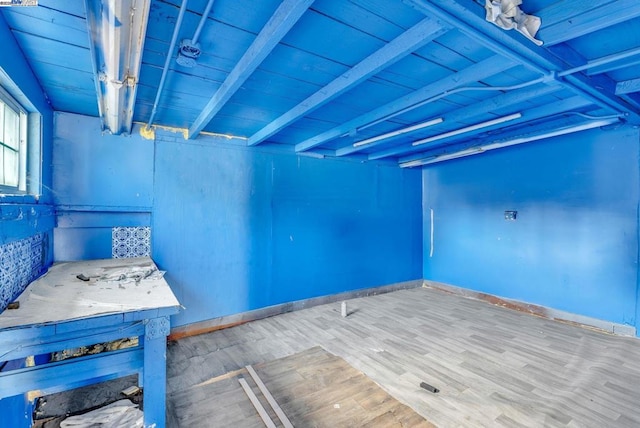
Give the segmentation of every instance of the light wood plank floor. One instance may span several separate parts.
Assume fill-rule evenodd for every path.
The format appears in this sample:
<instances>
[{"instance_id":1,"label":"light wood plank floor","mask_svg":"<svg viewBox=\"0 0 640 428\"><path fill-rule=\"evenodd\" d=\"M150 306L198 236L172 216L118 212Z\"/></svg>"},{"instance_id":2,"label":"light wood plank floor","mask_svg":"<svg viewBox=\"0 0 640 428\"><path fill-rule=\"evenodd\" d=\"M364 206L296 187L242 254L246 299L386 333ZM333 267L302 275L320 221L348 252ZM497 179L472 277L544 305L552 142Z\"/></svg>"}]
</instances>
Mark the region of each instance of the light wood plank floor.
<instances>
[{"instance_id":1,"label":"light wood plank floor","mask_svg":"<svg viewBox=\"0 0 640 428\"><path fill-rule=\"evenodd\" d=\"M350 366L347 362L318 346L305 351L252 366L259 377L293 426L299 428L325 428L346 427L369 428L392 427L428 428L435 427L407 406L398 402L361 372ZM172 410L182 426L197 427L215 427L256 428L264 424L238 381L242 377L276 427L285 427L248 371L242 369L172 394Z\"/></svg>"},{"instance_id":2,"label":"light wood plank floor","mask_svg":"<svg viewBox=\"0 0 640 428\"><path fill-rule=\"evenodd\" d=\"M350 316L341 318L339 302L286 314L203 335L186 338L168 344L168 426L184 426L178 416L188 391L198 384L231 371L297 353L315 346L322 346L365 374L394 397L439 427L639 427L640 420L640 339L610 335L571 325L559 323L434 290L419 288L347 301ZM418 387L422 380L438 388L441 393L433 394ZM207 409L201 407L198 411L206 415ZM211 420L225 420L212 416Z\"/></svg>"}]
</instances>

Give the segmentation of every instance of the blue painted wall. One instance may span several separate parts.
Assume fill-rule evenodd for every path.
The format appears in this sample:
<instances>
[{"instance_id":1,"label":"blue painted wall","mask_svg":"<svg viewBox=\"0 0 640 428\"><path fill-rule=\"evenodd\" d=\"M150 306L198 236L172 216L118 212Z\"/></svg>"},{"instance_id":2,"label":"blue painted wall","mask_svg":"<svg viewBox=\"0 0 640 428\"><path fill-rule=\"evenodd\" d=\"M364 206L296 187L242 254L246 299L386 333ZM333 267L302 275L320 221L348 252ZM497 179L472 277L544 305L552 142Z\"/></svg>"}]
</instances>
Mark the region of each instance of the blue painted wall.
<instances>
[{"instance_id":1,"label":"blue painted wall","mask_svg":"<svg viewBox=\"0 0 640 428\"><path fill-rule=\"evenodd\" d=\"M0 73L4 74L9 80L7 90L22 103L28 102L42 114L42 191L38 198L31 196L16 196L4 195L0 196L0 245L32 236L39 232L50 233L53 227L52 198L51 188L52 184L51 168L53 121L53 112L36 78L14 39L2 15L0 13L0 38L3 42L2 55L0 55Z\"/></svg>"},{"instance_id":2,"label":"blue painted wall","mask_svg":"<svg viewBox=\"0 0 640 428\"><path fill-rule=\"evenodd\" d=\"M402 171L394 166L315 159L220 143L212 137L186 142L181 135L159 130L155 142L132 137L101 136L99 119L56 112L54 168L55 199L58 206L58 226L55 230L55 255L57 260L74 260L111 256L111 226L152 224L152 257L167 274L167 278L186 310L174 318L173 326L186 324L290 301L421 278L422 260L420 171Z\"/></svg>"},{"instance_id":3,"label":"blue painted wall","mask_svg":"<svg viewBox=\"0 0 640 428\"><path fill-rule=\"evenodd\" d=\"M6 89L22 103L29 103L42 114L42 172L41 176L42 190L38 197L32 195L20 196L0 195L0 301L4 310L6 300L10 300L36 276L43 272L52 263L53 255L51 237L55 219L53 210L51 189L52 183L51 169L53 121L53 113L41 88L7 26L1 13L0 16L0 40L2 40L2 54L0 54L0 71L5 79ZM32 404L27 402L23 395L0 400L1 426L26 427L30 426ZM39 246L34 246L22 244L34 238L38 238ZM14 409L25 409L18 412Z\"/></svg>"},{"instance_id":4,"label":"blue painted wall","mask_svg":"<svg viewBox=\"0 0 640 428\"><path fill-rule=\"evenodd\" d=\"M636 325L638 261L638 153L639 133L637 129L624 128L613 131L596 130L491 152L426 167L423 171L424 246L424 278L613 322ZM434 236L433 257L430 257L430 209L434 209ZM517 221L505 221L504 210L518 210Z\"/></svg>"},{"instance_id":5,"label":"blue painted wall","mask_svg":"<svg viewBox=\"0 0 640 428\"><path fill-rule=\"evenodd\" d=\"M153 188L153 167L154 143L140 137L137 132L129 136L102 135L99 119L73 114L56 112L55 119L53 174L54 198L58 211L57 227L54 233L54 254L57 261L80 259L111 258L111 229L115 226L150 226Z\"/></svg>"},{"instance_id":6,"label":"blue painted wall","mask_svg":"<svg viewBox=\"0 0 640 428\"><path fill-rule=\"evenodd\" d=\"M187 309L173 320L179 325L295 300L421 278L421 236L420 173L415 171L402 171L395 167L299 157L237 147L215 145L206 139L187 143L175 134L164 133L157 137L153 210L154 258L167 274L180 301Z\"/></svg>"},{"instance_id":7,"label":"blue painted wall","mask_svg":"<svg viewBox=\"0 0 640 428\"><path fill-rule=\"evenodd\" d=\"M25 105L29 104L42 115L42 145L41 149L42 163L41 181L43 190L37 195L0 195L0 247L11 243L29 238L40 233L44 236L44 254L41 268L45 269L52 261L52 241L51 236L55 220L52 202L52 178L51 171L53 120L53 112L36 78L14 39L2 15L0 13L0 38L3 42L2 55L0 55L0 72L5 89L20 102ZM3 290L7 284L15 279L17 264L14 260L8 261L3 259L0 286ZM8 257L8 253L3 251L2 255Z\"/></svg>"}]
</instances>

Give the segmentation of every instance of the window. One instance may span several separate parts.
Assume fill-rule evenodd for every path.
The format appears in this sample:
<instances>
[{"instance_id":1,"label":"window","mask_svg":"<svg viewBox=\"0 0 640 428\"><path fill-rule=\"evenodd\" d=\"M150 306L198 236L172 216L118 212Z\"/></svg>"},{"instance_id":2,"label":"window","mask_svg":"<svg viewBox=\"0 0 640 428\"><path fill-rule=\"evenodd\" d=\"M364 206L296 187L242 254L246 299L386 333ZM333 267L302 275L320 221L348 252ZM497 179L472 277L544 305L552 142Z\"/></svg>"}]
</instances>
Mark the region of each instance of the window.
<instances>
[{"instance_id":1,"label":"window","mask_svg":"<svg viewBox=\"0 0 640 428\"><path fill-rule=\"evenodd\" d=\"M12 97L4 90L0 86L0 190L4 193L22 193L27 191L26 179L27 175L27 143L28 115L24 108Z\"/></svg>"}]
</instances>

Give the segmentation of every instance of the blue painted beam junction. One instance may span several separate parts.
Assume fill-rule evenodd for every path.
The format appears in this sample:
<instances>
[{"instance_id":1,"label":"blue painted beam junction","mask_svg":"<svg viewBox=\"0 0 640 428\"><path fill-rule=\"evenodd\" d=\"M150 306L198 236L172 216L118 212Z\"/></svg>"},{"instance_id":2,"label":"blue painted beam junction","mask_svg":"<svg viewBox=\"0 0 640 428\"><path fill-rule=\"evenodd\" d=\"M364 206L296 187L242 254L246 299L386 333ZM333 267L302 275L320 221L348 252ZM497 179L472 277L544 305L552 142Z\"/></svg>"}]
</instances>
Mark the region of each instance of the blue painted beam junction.
<instances>
[{"instance_id":1,"label":"blue painted beam junction","mask_svg":"<svg viewBox=\"0 0 640 428\"><path fill-rule=\"evenodd\" d=\"M488 112L495 111L501 109L511 109L514 114L516 109L522 108L521 104L533 98L554 93L562 88L558 85L539 85L501 94L491 98L483 102L464 108L457 110L443 116L445 120L442 124L450 124L443 132L445 132L460 128L459 122L467 123L474 118L481 117L480 121L494 118L495 114L489 115ZM412 147L398 146L382 152L378 152L369 156L370 159L379 159L390 155L403 153L409 151L424 150L423 146ZM469 138L475 134L487 131L489 128L481 128L477 130L470 132L460 136L456 136L441 140L437 143L439 144L461 138ZM522 112L523 116L521 120L514 120L512 123L524 122L530 118L529 114ZM437 132L434 134L424 136L427 137L441 133ZM355 149L366 148L365 147L353 148Z\"/></svg>"},{"instance_id":2,"label":"blue painted beam junction","mask_svg":"<svg viewBox=\"0 0 640 428\"><path fill-rule=\"evenodd\" d=\"M454 0L442 0L436 4L423 0L402 0L407 4L428 15L436 17L453 26L468 36L477 41L484 44L498 54L516 61L541 74L548 74L552 72L562 72L567 68L565 63L542 48L532 44L516 33L505 31L487 22L484 18L484 9L474 2L471 6L463 5ZM605 76L595 76L590 79L585 76L577 74L564 77L562 84L577 94L585 96L595 104L612 112L624 112L629 113L627 119L633 123L640 124L640 114L631 106L613 93L602 89L607 87L615 88L615 83ZM640 3L636 2L633 6L634 11L640 7ZM597 77L599 84L597 90L593 85Z\"/></svg>"},{"instance_id":3,"label":"blue painted beam junction","mask_svg":"<svg viewBox=\"0 0 640 428\"><path fill-rule=\"evenodd\" d=\"M420 48L424 46L447 31L446 27L437 20L426 18L375 52L294 107L251 136L248 141L248 146L254 146L261 143L287 126L342 94L348 90Z\"/></svg>"},{"instance_id":4,"label":"blue painted beam junction","mask_svg":"<svg viewBox=\"0 0 640 428\"><path fill-rule=\"evenodd\" d=\"M190 127L188 133L190 139L195 138L238 90L296 23L315 0L285 0L278 8L239 61Z\"/></svg>"},{"instance_id":5,"label":"blue painted beam junction","mask_svg":"<svg viewBox=\"0 0 640 428\"><path fill-rule=\"evenodd\" d=\"M536 14L544 24L538 34L538 38L544 41L545 46L553 46L611 26L640 16L640 3L636 0L618 0L613 3L605 2L586 12L584 10L588 5L581 1L569 0L562 0L542 10ZM590 2L595 6L597 2ZM566 18L571 15L571 19Z\"/></svg>"},{"instance_id":6,"label":"blue painted beam junction","mask_svg":"<svg viewBox=\"0 0 640 428\"><path fill-rule=\"evenodd\" d=\"M318 146L339 137L344 134L378 121L388 120L398 114L410 111L422 105L426 101L430 102L434 97L447 95L452 89L489 77L513 67L515 63L507 60L503 60L496 55L423 87L409 94L394 100L382 106L348 121L340 125L297 144L295 148L298 153Z\"/></svg>"},{"instance_id":7,"label":"blue painted beam junction","mask_svg":"<svg viewBox=\"0 0 640 428\"><path fill-rule=\"evenodd\" d=\"M487 114L488 112L503 108L516 106L533 98L549 94L557 91L561 88L555 84L549 85L538 83L530 87L511 91L491 98L483 102L442 115L444 121L442 125L436 126L429 129L435 129L449 126L448 131L453 131L451 127L459 122L467 122L474 117ZM368 145L356 147L352 145L339 149L335 152L339 156L347 155L365 149L388 143L392 139L385 139ZM479 87L474 90L485 91L494 88ZM401 135L404 137L411 133ZM464 134L468 136L473 134Z\"/></svg>"}]
</instances>

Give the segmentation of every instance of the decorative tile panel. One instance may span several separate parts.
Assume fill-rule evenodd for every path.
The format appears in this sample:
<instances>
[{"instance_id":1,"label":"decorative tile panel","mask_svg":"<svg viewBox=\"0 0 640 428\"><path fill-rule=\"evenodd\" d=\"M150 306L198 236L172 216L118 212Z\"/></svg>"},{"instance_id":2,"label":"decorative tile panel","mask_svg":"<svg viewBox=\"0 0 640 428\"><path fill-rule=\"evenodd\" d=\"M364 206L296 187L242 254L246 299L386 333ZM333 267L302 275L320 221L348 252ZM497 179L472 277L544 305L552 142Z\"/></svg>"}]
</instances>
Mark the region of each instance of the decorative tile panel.
<instances>
[{"instance_id":1,"label":"decorative tile panel","mask_svg":"<svg viewBox=\"0 0 640 428\"><path fill-rule=\"evenodd\" d=\"M144 227L116 227L112 228L112 258L147 257L151 255L151 229L148 225Z\"/></svg>"},{"instance_id":2,"label":"decorative tile panel","mask_svg":"<svg viewBox=\"0 0 640 428\"><path fill-rule=\"evenodd\" d=\"M17 298L22 293L29 283L35 279L43 272L44 268L43 246L45 245L45 239L44 234L40 233L28 238L8 243L0 246L0 312L5 310L8 304Z\"/></svg>"}]
</instances>

